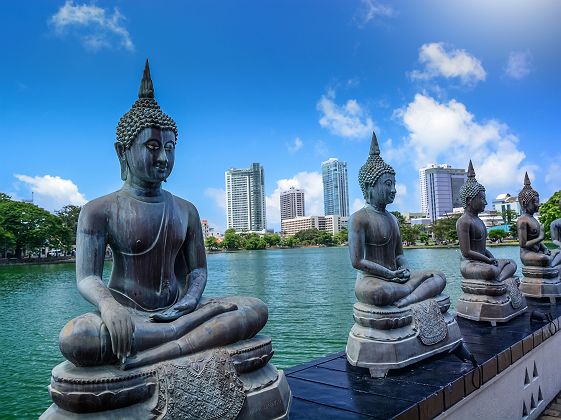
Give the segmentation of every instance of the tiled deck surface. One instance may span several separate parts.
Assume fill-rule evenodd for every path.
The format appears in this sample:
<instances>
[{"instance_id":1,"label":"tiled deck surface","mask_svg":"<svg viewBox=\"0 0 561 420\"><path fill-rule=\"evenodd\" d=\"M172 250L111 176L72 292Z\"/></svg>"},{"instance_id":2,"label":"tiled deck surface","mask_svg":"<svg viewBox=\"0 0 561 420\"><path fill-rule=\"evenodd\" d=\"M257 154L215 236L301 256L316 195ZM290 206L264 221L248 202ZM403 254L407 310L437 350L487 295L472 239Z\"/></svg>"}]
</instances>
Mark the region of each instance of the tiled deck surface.
<instances>
[{"instance_id":1,"label":"tiled deck surface","mask_svg":"<svg viewBox=\"0 0 561 420\"><path fill-rule=\"evenodd\" d=\"M480 371L474 370L471 364L462 362L453 354L442 354L408 367L390 372L386 378L374 379L369 376L368 370L351 366L347 362L343 351L284 370L293 394L290 419L386 419L395 417L405 419L423 419L435 417L475 390L477 386L490 380L559 330L559 317L561 313L561 306L529 302L527 312L506 324L493 327L488 323L478 323L458 318L465 344L481 365ZM535 309L551 312L555 320L554 325L530 321L530 313ZM561 417L561 399L554 399L547 412ZM482 377L480 382L479 371Z\"/></svg>"}]
</instances>

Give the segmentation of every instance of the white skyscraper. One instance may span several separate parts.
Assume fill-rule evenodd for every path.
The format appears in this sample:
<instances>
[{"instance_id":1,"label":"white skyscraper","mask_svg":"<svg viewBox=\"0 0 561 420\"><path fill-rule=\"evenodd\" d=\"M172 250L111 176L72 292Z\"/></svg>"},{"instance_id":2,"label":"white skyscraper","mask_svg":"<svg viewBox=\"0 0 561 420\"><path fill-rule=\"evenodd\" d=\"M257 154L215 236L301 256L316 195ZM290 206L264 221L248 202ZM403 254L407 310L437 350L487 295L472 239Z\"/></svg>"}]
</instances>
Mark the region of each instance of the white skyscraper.
<instances>
[{"instance_id":1,"label":"white skyscraper","mask_svg":"<svg viewBox=\"0 0 561 420\"><path fill-rule=\"evenodd\" d=\"M283 220L296 218L297 217L301 217L305 215L305 209L304 190L298 189L292 187L288 190L280 193L280 207L281 225Z\"/></svg>"},{"instance_id":2,"label":"white skyscraper","mask_svg":"<svg viewBox=\"0 0 561 420\"><path fill-rule=\"evenodd\" d=\"M334 158L331 158L321 164L322 172L324 196L324 209L325 215L337 215L347 217L349 213L348 180L347 175L347 163Z\"/></svg>"},{"instance_id":3,"label":"white skyscraper","mask_svg":"<svg viewBox=\"0 0 561 420\"><path fill-rule=\"evenodd\" d=\"M460 188L465 182L467 178L466 169L456 169L446 164L429 164L428 166L419 170L419 174L421 197L421 205L422 211L433 222L439 218L447 214L451 214L454 208L461 207L459 195Z\"/></svg>"},{"instance_id":4,"label":"white skyscraper","mask_svg":"<svg viewBox=\"0 0 561 420\"><path fill-rule=\"evenodd\" d=\"M241 169L232 168L225 172L225 178L227 201L227 228L233 228L237 231L264 231L266 227L265 196L264 187L264 174L263 167L258 163L253 163L249 168Z\"/></svg>"}]
</instances>

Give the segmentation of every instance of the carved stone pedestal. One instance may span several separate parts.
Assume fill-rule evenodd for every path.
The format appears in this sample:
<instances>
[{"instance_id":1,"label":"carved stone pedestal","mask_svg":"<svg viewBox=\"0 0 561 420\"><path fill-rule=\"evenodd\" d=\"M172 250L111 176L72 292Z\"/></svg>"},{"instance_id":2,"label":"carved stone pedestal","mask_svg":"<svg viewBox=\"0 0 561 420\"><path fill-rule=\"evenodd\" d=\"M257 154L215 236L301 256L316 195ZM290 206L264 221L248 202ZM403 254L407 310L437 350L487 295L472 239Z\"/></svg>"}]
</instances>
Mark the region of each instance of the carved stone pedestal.
<instances>
[{"instance_id":1,"label":"carved stone pedestal","mask_svg":"<svg viewBox=\"0 0 561 420\"><path fill-rule=\"evenodd\" d=\"M288 418L291 395L284 373L268 363L272 353L271 341L268 337L259 336L236 344L124 372L113 366L89 368L79 368L68 362L62 363L53 369L52 381L49 388L54 404L42 415L40 419L103 419L108 418L131 419L141 418L192 419L235 419Z\"/></svg>"},{"instance_id":2,"label":"carved stone pedestal","mask_svg":"<svg viewBox=\"0 0 561 420\"><path fill-rule=\"evenodd\" d=\"M560 270L557 268L546 267L524 266L522 272L524 276L521 281L520 290L525 296L533 298L549 298L551 303L555 303L557 297L561 297L561 289Z\"/></svg>"},{"instance_id":3,"label":"carved stone pedestal","mask_svg":"<svg viewBox=\"0 0 561 420\"><path fill-rule=\"evenodd\" d=\"M352 365L369 369L372 377L384 377L390 369L398 369L419 361L436 354L455 349L462 341L460 330L454 317L446 312L450 305L449 297L440 294L436 298L402 308L391 306L380 307L357 302L352 309L355 323L350 332L346 349L347 360Z\"/></svg>"},{"instance_id":4,"label":"carved stone pedestal","mask_svg":"<svg viewBox=\"0 0 561 420\"><path fill-rule=\"evenodd\" d=\"M513 277L500 282L496 281L492 281L469 279L463 279L461 286L463 292L457 302L456 307L457 316L476 321L482 321L489 322L494 326L498 323L506 322L515 317L523 313L527 307L526 301L518 287L518 279Z\"/></svg>"}]
</instances>

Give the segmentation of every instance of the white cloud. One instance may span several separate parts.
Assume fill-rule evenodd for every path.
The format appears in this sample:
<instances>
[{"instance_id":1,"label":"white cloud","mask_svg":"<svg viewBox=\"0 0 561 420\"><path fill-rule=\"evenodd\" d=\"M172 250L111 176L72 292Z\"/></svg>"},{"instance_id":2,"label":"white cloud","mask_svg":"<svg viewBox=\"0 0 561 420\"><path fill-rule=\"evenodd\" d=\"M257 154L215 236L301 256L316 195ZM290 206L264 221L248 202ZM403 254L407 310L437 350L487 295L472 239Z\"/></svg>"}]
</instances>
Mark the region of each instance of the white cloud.
<instances>
[{"instance_id":1,"label":"white cloud","mask_svg":"<svg viewBox=\"0 0 561 420\"><path fill-rule=\"evenodd\" d=\"M545 183L553 185L558 188L559 179L561 175L561 164L557 163L552 163L547 167L547 172L545 176ZM558 161L561 160L561 159L556 160ZM561 156L558 157L561 158Z\"/></svg>"},{"instance_id":2,"label":"white cloud","mask_svg":"<svg viewBox=\"0 0 561 420\"><path fill-rule=\"evenodd\" d=\"M207 188L204 192L205 196L206 196L212 199L216 206L225 211L226 211L226 192L224 189L214 188Z\"/></svg>"},{"instance_id":3,"label":"white cloud","mask_svg":"<svg viewBox=\"0 0 561 420\"><path fill-rule=\"evenodd\" d=\"M532 68L532 57L530 51L514 51L509 54L507 63L505 69L505 74L509 77L516 80L520 80L527 76L531 72Z\"/></svg>"},{"instance_id":4,"label":"white cloud","mask_svg":"<svg viewBox=\"0 0 561 420\"><path fill-rule=\"evenodd\" d=\"M297 152L303 147L303 143L301 139L298 137L296 137L293 143L286 146L290 154L293 154Z\"/></svg>"},{"instance_id":5,"label":"white cloud","mask_svg":"<svg viewBox=\"0 0 561 420\"><path fill-rule=\"evenodd\" d=\"M105 48L111 48L115 46L131 51L135 49L129 33L122 23L125 18L116 7L112 14L101 8L92 4L74 4L73 0L68 0L50 19L50 23L59 35L65 34L68 30L78 37L79 37L83 45L89 50L96 51Z\"/></svg>"},{"instance_id":6,"label":"white cloud","mask_svg":"<svg viewBox=\"0 0 561 420\"><path fill-rule=\"evenodd\" d=\"M58 176L45 175L32 177L27 175L15 174L14 176L29 187L34 194L34 201L39 205L49 210L59 210L64 206L70 204L81 206L85 204L87 201L84 195L78 191L77 185L71 179L63 179Z\"/></svg>"},{"instance_id":7,"label":"white cloud","mask_svg":"<svg viewBox=\"0 0 561 420\"><path fill-rule=\"evenodd\" d=\"M426 80L438 77L451 78L459 78L462 84L467 85L474 85L478 82L486 79L486 73L480 61L476 58L465 51L460 49L453 49L446 51L443 43L430 43L422 45L419 51L419 62L424 65L424 69L420 70L415 70L410 73L411 79Z\"/></svg>"},{"instance_id":8,"label":"white cloud","mask_svg":"<svg viewBox=\"0 0 561 420\"><path fill-rule=\"evenodd\" d=\"M318 172L299 172L291 178L277 180L275 189L272 194L266 197L266 210L268 225L272 225L280 227L280 193L287 190L292 187L304 190L305 200L305 215L324 215L323 200L323 188L322 175Z\"/></svg>"},{"instance_id":9,"label":"white cloud","mask_svg":"<svg viewBox=\"0 0 561 420\"><path fill-rule=\"evenodd\" d=\"M329 90L326 94L321 97L317 104L317 108L321 115L319 122L322 127L326 128L333 134L348 138L362 138L371 136L374 126L374 122L355 99L350 99L345 104L340 106L335 103L335 91Z\"/></svg>"},{"instance_id":10,"label":"white cloud","mask_svg":"<svg viewBox=\"0 0 561 420\"><path fill-rule=\"evenodd\" d=\"M369 22L377 18L394 16L395 12L391 6L384 4L376 0L361 0L361 7L359 8L355 17L358 23L361 27L365 25Z\"/></svg>"},{"instance_id":11,"label":"white cloud","mask_svg":"<svg viewBox=\"0 0 561 420\"><path fill-rule=\"evenodd\" d=\"M400 148L398 152L407 154L415 163L419 169L429 163L449 163L456 167L467 167L468 160L472 159L479 181L490 188L517 188L524 170L534 171L535 167L521 165L526 155L517 148L518 139L510 131L507 125L495 120L480 122L466 109L465 105L455 100L451 100L447 103L440 103L431 97L417 94L412 102L396 113L402 120L409 133L406 144Z\"/></svg>"}]
</instances>

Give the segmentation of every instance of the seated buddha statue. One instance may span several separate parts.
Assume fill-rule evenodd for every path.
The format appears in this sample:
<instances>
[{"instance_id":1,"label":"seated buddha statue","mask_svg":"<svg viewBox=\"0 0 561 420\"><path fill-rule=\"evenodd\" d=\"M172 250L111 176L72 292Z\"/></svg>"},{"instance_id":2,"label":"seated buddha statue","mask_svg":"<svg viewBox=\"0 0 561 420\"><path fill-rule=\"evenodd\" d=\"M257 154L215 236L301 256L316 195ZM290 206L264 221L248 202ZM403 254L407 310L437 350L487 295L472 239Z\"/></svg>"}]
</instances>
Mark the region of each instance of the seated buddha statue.
<instances>
[{"instance_id":1,"label":"seated buddha statue","mask_svg":"<svg viewBox=\"0 0 561 420\"><path fill-rule=\"evenodd\" d=\"M403 252L400 230L396 217L387 211L387 206L393 202L396 194L395 170L381 158L377 137L373 134L369 157L359 172L359 181L366 203L364 207L351 215L349 222L349 248L351 265L358 270L354 293L358 301L353 308L355 323L350 332L346 349L347 359L352 365L368 368L372 377L384 377L388 370L400 368L442 351L446 351L461 345L461 338L457 322L447 311L450 305L449 298L442 293L446 285L445 275L437 270L411 270Z\"/></svg>"},{"instance_id":2,"label":"seated buddha statue","mask_svg":"<svg viewBox=\"0 0 561 420\"><path fill-rule=\"evenodd\" d=\"M374 134L369 159L361 168L359 174L359 181L366 203L364 207L352 215L349 222L349 249L352 266L359 271L355 287L355 293L358 301L379 306L393 305L403 307L439 295L446 286L446 277L441 271L429 270L411 271L404 255L399 227L396 217L385 209L394 201L396 193L395 170L381 158L377 140Z\"/></svg>"},{"instance_id":3,"label":"seated buddha statue","mask_svg":"<svg viewBox=\"0 0 561 420\"><path fill-rule=\"evenodd\" d=\"M464 208L464 213L457 221L456 226L462 258L460 269L463 278L461 287L463 292L458 301L456 307L458 316L478 321L489 321L494 325L498 322L506 322L524 311L526 306L525 301L518 288L518 281L514 276L517 269L516 263L509 259L496 259L486 246L487 234L487 229L484 223L478 216L484 210L487 203L485 195L485 187L477 181L473 165L470 159L467 174L467 180L460 189L460 199Z\"/></svg>"},{"instance_id":4,"label":"seated buddha statue","mask_svg":"<svg viewBox=\"0 0 561 420\"><path fill-rule=\"evenodd\" d=\"M519 202L523 213L517 220L517 225L520 250L520 258L523 264L522 272L524 276L521 281L520 289L526 296L539 299L548 298L551 303L555 303L557 298L561 296L561 281L559 277L561 266L561 253L559 249L551 251L544 244L545 234L544 227L533 217L539 208L539 193L532 188L530 180L526 172L523 188L518 195ZM554 238L556 225L552 224L552 239Z\"/></svg>"},{"instance_id":5,"label":"seated buddha statue","mask_svg":"<svg viewBox=\"0 0 561 420\"><path fill-rule=\"evenodd\" d=\"M117 191L89 202L82 208L78 221L76 267L77 284L80 294L95 307L95 311L77 317L68 322L60 334L60 350L68 361L54 368L50 388L52 398L58 406L71 411L94 411L115 410L155 395L153 403L148 409L152 414L166 412L183 418L190 405L197 406L191 418L205 418L205 409L217 418L229 418L226 413L239 412L246 397L240 388L274 387L283 379L282 404L267 409L282 410L274 416L283 415L290 393L284 379L268 362L272 354L270 338L256 335L268 321L268 308L260 299L240 296L210 299L202 297L207 281L207 263L199 214L193 204L162 189L162 184L173 171L178 131L175 122L161 110L154 98L154 91L147 60L137 100L118 122L115 149L118 156L123 186ZM106 285L102 276L106 246L111 248L113 259L111 275ZM238 374L263 368L260 378L240 385ZM246 410L260 411L267 402L260 395L253 400L257 406L245 403ZM116 418L131 418L149 416L135 412L110 414ZM185 386L196 380L204 381L185 393ZM206 394L192 397L195 388ZM159 380L159 392L153 388ZM174 365L162 365L167 361L172 361ZM216 412L219 405L226 411ZM193 363L188 355L196 355ZM164 400L164 407L155 406Z\"/></svg>"},{"instance_id":6,"label":"seated buddha statue","mask_svg":"<svg viewBox=\"0 0 561 420\"><path fill-rule=\"evenodd\" d=\"M522 262L525 266L546 267L558 267L561 263L561 253L556 250L552 252L543 243L545 236L544 226L534 218L534 214L539 210L539 193L532 188L530 180L526 172L523 188L518 195L519 202L522 210L522 214L517 221L517 225L520 248L520 257Z\"/></svg>"}]
</instances>

